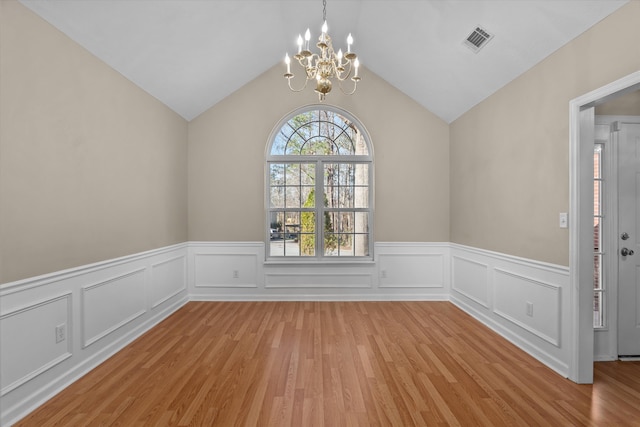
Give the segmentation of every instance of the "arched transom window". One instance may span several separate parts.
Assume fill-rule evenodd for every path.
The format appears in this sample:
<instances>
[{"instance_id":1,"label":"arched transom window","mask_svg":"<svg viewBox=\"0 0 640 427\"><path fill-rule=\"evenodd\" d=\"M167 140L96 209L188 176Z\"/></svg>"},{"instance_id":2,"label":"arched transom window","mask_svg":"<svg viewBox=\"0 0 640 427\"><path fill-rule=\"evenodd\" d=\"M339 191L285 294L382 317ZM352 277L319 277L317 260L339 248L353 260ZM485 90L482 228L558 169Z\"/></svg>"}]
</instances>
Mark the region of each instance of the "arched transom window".
<instances>
[{"instance_id":1,"label":"arched transom window","mask_svg":"<svg viewBox=\"0 0 640 427\"><path fill-rule=\"evenodd\" d=\"M362 125L345 111L325 106L313 106L297 111L280 122L270 138L267 154L267 257L274 260L280 257L321 260L351 258L372 258L373 192L373 161L371 145Z\"/></svg>"}]
</instances>

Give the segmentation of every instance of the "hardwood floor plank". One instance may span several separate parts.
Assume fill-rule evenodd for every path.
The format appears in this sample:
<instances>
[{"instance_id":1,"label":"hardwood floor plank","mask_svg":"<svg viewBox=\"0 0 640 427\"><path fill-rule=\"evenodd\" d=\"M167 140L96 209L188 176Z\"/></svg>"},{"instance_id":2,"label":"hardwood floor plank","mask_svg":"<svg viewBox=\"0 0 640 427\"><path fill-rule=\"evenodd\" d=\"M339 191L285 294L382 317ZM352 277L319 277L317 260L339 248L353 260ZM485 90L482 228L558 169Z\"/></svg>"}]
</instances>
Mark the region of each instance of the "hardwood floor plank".
<instances>
[{"instance_id":1,"label":"hardwood floor plank","mask_svg":"<svg viewBox=\"0 0 640 427\"><path fill-rule=\"evenodd\" d=\"M558 375L447 302L191 302L15 425L20 426L281 426L451 426L596 425L640 426L640 362L595 363L595 385L578 385Z\"/></svg>"}]
</instances>

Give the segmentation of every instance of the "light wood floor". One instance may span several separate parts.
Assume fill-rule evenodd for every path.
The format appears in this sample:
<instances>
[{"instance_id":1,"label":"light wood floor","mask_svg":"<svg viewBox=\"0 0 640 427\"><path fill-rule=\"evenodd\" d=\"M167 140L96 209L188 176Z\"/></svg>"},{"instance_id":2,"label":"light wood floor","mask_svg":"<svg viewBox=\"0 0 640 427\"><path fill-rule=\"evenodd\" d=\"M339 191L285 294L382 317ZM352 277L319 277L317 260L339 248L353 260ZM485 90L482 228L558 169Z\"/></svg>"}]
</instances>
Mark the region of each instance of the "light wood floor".
<instances>
[{"instance_id":1,"label":"light wood floor","mask_svg":"<svg viewBox=\"0 0 640 427\"><path fill-rule=\"evenodd\" d=\"M480 324L448 302L191 302L126 348L22 420L19 426L136 426L140 425L247 426L502 426L640 425L640 362L596 363L595 385L577 385L551 371Z\"/></svg>"}]
</instances>

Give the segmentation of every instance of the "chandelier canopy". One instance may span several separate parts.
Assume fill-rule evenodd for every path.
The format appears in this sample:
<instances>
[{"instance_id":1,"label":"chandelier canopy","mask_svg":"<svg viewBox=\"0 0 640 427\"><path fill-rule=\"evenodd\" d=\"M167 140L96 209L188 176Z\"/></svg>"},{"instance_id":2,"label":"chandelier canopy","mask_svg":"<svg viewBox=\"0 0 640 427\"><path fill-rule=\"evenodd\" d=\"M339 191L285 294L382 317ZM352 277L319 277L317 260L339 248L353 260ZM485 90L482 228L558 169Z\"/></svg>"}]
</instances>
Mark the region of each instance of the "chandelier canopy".
<instances>
[{"instance_id":1,"label":"chandelier canopy","mask_svg":"<svg viewBox=\"0 0 640 427\"><path fill-rule=\"evenodd\" d=\"M287 71L284 75L288 82L288 86L292 91L297 92L304 90L310 80L316 80L316 90L320 101L324 101L326 94L330 92L333 84L332 79L337 81L342 92L348 95L354 94L358 83L361 79L358 75L359 61L356 54L350 50L353 43L353 38L350 33L347 38L347 51L344 55L341 48L336 54L333 48L331 38L328 33L328 28L326 18L326 0L323 0L323 22L321 33L316 44L320 52L316 53L310 52L310 44L311 34L308 28L305 33L304 40L300 34L297 40L297 53L293 57L305 71L305 83L300 89L293 89L291 81L295 75L291 72L291 59L287 52L285 59ZM345 91L341 83L350 78L353 83L352 91Z\"/></svg>"}]
</instances>

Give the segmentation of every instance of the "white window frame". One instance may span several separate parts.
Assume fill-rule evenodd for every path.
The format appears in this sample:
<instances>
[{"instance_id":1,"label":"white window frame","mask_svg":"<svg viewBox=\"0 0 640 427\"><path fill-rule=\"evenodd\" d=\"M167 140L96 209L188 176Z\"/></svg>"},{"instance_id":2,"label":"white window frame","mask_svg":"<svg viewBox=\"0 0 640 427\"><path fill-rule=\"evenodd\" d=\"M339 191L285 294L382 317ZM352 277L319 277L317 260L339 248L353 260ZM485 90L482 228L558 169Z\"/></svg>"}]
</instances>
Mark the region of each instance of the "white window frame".
<instances>
[{"instance_id":1,"label":"white window frame","mask_svg":"<svg viewBox=\"0 0 640 427\"><path fill-rule=\"evenodd\" d=\"M334 106L322 104L313 104L295 110L283 117L272 130L267 143L265 160L265 239L266 245L265 252L266 262L289 263L335 263L372 262L374 258L374 168L373 148L369 134L361 121L356 118L350 113ZM315 110L323 110L332 112L340 115L351 122L359 131L367 147L368 155L271 155L272 147L280 130L292 119L297 116ZM270 203L271 194L270 165L280 163L315 164L315 192L316 200L313 208L271 208ZM342 209L325 207L323 202L324 188L324 168L325 164L368 164L368 207ZM272 213L276 211L288 211L292 212L311 211L315 213L315 255L271 255L271 229ZM349 255L324 255L324 214L337 211L351 212L364 212L368 214L368 233L367 256Z\"/></svg>"}]
</instances>

